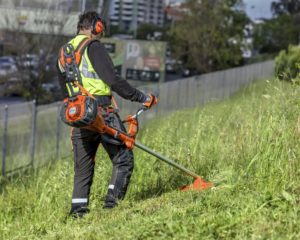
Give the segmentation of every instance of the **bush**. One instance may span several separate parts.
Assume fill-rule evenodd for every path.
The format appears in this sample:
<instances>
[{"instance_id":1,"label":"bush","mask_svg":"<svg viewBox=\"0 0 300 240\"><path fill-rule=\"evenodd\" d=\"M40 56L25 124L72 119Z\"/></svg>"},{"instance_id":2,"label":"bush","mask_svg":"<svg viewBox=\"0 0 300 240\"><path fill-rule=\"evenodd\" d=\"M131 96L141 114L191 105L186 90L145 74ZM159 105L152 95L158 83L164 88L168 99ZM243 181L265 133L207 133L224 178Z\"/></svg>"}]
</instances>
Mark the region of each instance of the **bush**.
<instances>
[{"instance_id":1,"label":"bush","mask_svg":"<svg viewBox=\"0 0 300 240\"><path fill-rule=\"evenodd\" d=\"M279 55L275 58L275 73L277 77L281 80L292 81L290 82L294 81L297 76L299 69L300 65L300 47L298 46L289 46L288 51L284 50L280 51Z\"/></svg>"}]
</instances>

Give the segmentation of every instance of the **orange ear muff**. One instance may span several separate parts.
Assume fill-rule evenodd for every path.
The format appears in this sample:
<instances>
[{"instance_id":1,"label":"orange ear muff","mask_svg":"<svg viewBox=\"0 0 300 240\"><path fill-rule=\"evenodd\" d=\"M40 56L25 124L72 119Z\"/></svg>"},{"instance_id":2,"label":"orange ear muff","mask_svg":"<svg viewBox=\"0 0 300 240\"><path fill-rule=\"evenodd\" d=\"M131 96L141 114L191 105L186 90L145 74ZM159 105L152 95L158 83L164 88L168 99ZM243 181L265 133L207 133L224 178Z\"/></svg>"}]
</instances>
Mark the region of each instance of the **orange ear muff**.
<instances>
[{"instance_id":1,"label":"orange ear muff","mask_svg":"<svg viewBox=\"0 0 300 240\"><path fill-rule=\"evenodd\" d=\"M95 27L95 31L96 35L103 32L104 27L101 21L99 20L97 21L96 22Z\"/></svg>"}]
</instances>

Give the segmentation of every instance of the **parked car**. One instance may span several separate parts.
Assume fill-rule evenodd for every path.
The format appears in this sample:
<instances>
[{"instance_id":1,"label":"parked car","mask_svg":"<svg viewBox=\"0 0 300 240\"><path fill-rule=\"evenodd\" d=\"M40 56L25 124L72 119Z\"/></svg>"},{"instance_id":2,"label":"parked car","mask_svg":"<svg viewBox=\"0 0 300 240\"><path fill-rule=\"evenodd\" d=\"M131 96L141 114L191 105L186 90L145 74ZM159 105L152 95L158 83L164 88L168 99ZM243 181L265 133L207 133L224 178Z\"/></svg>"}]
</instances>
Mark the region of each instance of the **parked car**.
<instances>
[{"instance_id":1,"label":"parked car","mask_svg":"<svg viewBox=\"0 0 300 240\"><path fill-rule=\"evenodd\" d=\"M181 60L177 60L173 58L167 57L165 61L166 71L168 73L178 73L182 67L182 62Z\"/></svg>"},{"instance_id":2,"label":"parked car","mask_svg":"<svg viewBox=\"0 0 300 240\"><path fill-rule=\"evenodd\" d=\"M24 54L18 58L18 65L19 63L20 67L25 68L36 70L38 69L40 62L39 64L39 59L38 55L32 54Z\"/></svg>"},{"instance_id":3,"label":"parked car","mask_svg":"<svg viewBox=\"0 0 300 240\"><path fill-rule=\"evenodd\" d=\"M14 58L10 56L2 56L4 57L0 57L0 77L4 77L9 76L17 72L18 70L16 62Z\"/></svg>"}]
</instances>

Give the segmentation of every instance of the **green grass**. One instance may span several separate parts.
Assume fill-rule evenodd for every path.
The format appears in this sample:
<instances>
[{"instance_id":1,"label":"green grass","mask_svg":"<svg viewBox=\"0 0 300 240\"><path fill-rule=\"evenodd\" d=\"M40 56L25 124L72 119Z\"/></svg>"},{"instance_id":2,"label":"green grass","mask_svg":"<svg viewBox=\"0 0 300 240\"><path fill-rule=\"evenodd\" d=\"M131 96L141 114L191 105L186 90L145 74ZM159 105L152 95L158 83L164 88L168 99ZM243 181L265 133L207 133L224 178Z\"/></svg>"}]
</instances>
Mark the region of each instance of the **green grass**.
<instances>
[{"instance_id":1,"label":"green grass","mask_svg":"<svg viewBox=\"0 0 300 240\"><path fill-rule=\"evenodd\" d=\"M106 191L111 169L111 164L101 147L98 152L94 182L91 192L90 214L78 221L66 217L69 210L72 190L73 166L72 159L65 159L57 162L51 166L40 169L31 175L18 178L2 185L0 201L0 239L300 239L300 150L299 146L300 130L300 90L298 86L272 80L257 82L228 100L220 103L211 103L203 108L180 111L165 118L154 119L142 129L138 137L139 141L194 171L216 185L213 189L201 192L181 192L177 189L182 185L193 182L191 178L183 175L177 170L137 149L135 151L136 164L129 191L125 200L114 210L102 210L102 200Z\"/></svg>"}]
</instances>

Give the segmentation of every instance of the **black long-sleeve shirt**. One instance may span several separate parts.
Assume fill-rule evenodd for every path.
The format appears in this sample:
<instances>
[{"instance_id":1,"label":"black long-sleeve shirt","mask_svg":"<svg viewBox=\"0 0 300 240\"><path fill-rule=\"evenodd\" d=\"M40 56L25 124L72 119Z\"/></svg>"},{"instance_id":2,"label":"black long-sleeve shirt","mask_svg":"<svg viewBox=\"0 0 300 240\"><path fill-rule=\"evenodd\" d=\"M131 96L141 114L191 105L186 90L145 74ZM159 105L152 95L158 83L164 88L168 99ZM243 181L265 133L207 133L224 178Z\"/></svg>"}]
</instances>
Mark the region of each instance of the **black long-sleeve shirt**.
<instances>
[{"instance_id":1,"label":"black long-sleeve shirt","mask_svg":"<svg viewBox=\"0 0 300 240\"><path fill-rule=\"evenodd\" d=\"M146 95L137 89L133 87L124 79L115 73L114 67L112 61L105 48L103 44L99 41L92 41L88 47L88 55L91 63L94 69L98 75L105 83L111 87L111 90L115 92L122 97L129 100L134 101L141 102L145 102L146 98ZM63 75L58 68L59 82L65 87L65 83Z\"/></svg>"}]
</instances>

